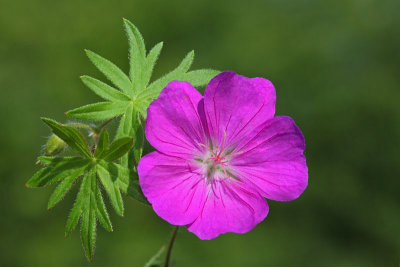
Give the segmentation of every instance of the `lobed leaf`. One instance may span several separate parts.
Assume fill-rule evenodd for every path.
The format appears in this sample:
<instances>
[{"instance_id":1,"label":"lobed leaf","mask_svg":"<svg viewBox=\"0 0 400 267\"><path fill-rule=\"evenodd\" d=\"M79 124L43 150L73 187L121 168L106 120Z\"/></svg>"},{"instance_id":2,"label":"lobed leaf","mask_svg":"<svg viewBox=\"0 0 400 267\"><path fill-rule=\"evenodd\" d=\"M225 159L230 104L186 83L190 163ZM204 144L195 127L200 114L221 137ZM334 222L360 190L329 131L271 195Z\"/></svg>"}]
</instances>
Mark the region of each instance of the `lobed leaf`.
<instances>
[{"instance_id":1,"label":"lobed leaf","mask_svg":"<svg viewBox=\"0 0 400 267\"><path fill-rule=\"evenodd\" d=\"M144 74L144 80L143 82L144 86L147 86L151 78L152 73L155 65L163 46L163 42L160 42L153 47L148 54L146 60L146 68Z\"/></svg>"},{"instance_id":2,"label":"lobed leaf","mask_svg":"<svg viewBox=\"0 0 400 267\"><path fill-rule=\"evenodd\" d=\"M71 159L82 159L79 157L63 157L45 156L40 156L37 158L39 162L47 166L51 164L54 164L71 161Z\"/></svg>"},{"instance_id":3,"label":"lobed leaf","mask_svg":"<svg viewBox=\"0 0 400 267\"><path fill-rule=\"evenodd\" d=\"M131 148L133 144L133 139L129 137L123 137L119 139L118 139L111 143L108 149L103 153L102 152L102 157L105 161L109 161L110 162L120 158L128 152Z\"/></svg>"},{"instance_id":4,"label":"lobed leaf","mask_svg":"<svg viewBox=\"0 0 400 267\"><path fill-rule=\"evenodd\" d=\"M81 176L85 171L87 167L87 165L80 168L74 169L67 171L64 172L69 174L63 180L56 188L50 197L48 204L48 209L52 208L54 206L63 198L73 185L79 176Z\"/></svg>"},{"instance_id":5,"label":"lobed leaf","mask_svg":"<svg viewBox=\"0 0 400 267\"><path fill-rule=\"evenodd\" d=\"M119 139L119 138L132 136L133 111L134 107L133 103L131 103L127 108L123 116L121 116L121 117L118 129L116 134L115 139Z\"/></svg>"},{"instance_id":6,"label":"lobed leaf","mask_svg":"<svg viewBox=\"0 0 400 267\"><path fill-rule=\"evenodd\" d=\"M99 121L109 119L120 115L124 113L129 102L127 101L119 101L117 102L102 102L86 105L66 112L66 116L67 115L74 118L81 119Z\"/></svg>"},{"instance_id":7,"label":"lobed leaf","mask_svg":"<svg viewBox=\"0 0 400 267\"><path fill-rule=\"evenodd\" d=\"M105 206L101 192L99 187L97 185L96 195L96 199L97 205L96 214L99 222L107 231L112 232L113 230L111 222Z\"/></svg>"},{"instance_id":8,"label":"lobed leaf","mask_svg":"<svg viewBox=\"0 0 400 267\"><path fill-rule=\"evenodd\" d=\"M141 98L149 98L153 99L157 98L162 89L170 82L174 80L184 80L184 76L185 72L187 72L191 65L193 61L194 57L194 52L192 49L192 51L188 53L178 66L177 68L150 84L148 88L141 96Z\"/></svg>"},{"instance_id":9,"label":"lobed leaf","mask_svg":"<svg viewBox=\"0 0 400 267\"><path fill-rule=\"evenodd\" d=\"M108 163L113 165L108 168L111 175L114 176L118 177L117 179L119 186L119 187L122 191L123 192L127 194L133 198L145 204L150 205L143 193L139 184L138 177L137 173L136 172L125 167L121 165L113 163Z\"/></svg>"},{"instance_id":10,"label":"lobed leaf","mask_svg":"<svg viewBox=\"0 0 400 267\"><path fill-rule=\"evenodd\" d=\"M103 153L108 149L109 143L109 135L107 130L103 130L100 135L96 150L94 154L94 157L97 158L101 158Z\"/></svg>"},{"instance_id":11,"label":"lobed leaf","mask_svg":"<svg viewBox=\"0 0 400 267\"><path fill-rule=\"evenodd\" d=\"M40 170L34 174L32 178L27 181L26 186L29 187L40 187L51 184L56 182L61 181L75 173L79 172L83 168L84 168L88 165L89 161L85 159L79 157L57 158L50 159L49 157L41 157L47 164L49 166Z\"/></svg>"},{"instance_id":12,"label":"lobed leaf","mask_svg":"<svg viewBox=\"0 0 400 267\"><path fill-rule=\"evenodd\" d=\"M144 86L145 86L144 82L144 78L146 66L146 51L145 44L143 38L141 34L134 24L124 18L124 23L125 29L127 33L129 44L130 74L130 78L132 82L133 86L133 90L130 95L133 96L137 92L143 90Z\"/></svg>"},{"instance_id":13,"label":"lobed leaf","mask_svg":"<svg viewBox=\"0 0 400 267\"><path fill-rule=\"evenodd\" d=\"M207 84L211 81L210 80L220 73L220 71L209 69L199 69L201 70L196 70L188 72L184 75L184 80L188 82L195 87L208 85Z\"/></svg>"},{"instance_id":14,"label":"lobed leaf","mask_svg":"<svg viewBox=\"0 0 400 267\"><path fill-rule=\"evenodd\" d=\"M131 92L132 84L128 77L126 76L124 72L120 70L117 66L108 60L93 52L89 50L85 50L87 55L92 62L109 80L119 88L121 89L121 91L128 95Z\"/></svg>"},{"instance_id":15,"label":"lobed leaf","mask_svg":"<svg viewBox=\"0 0 400 267\"><path fill-rule=\"evenodd\" d=\"M125 114L121 119L120 124L116 136L118 138L125 136L129 136L133 137L135 141L133 145L133 152L132 150L133 155L132 160L128 159L130 158L129 154L124 155L121 160L121 164L125 167L130 168L136 168L138 162L141 157L143 149L144 139L144 120L142 115L135 109L137 108L132 106L134 105L130 105L127 110ZM130 163L133 165L129 166L129 164Z\"/></svg>"},{"instance_id":16,"label":"lobed leaf","mask_svg":"<svg viewBox=\"0 0 400 267\"><path fill-rule=\"evenodd\" d=\"M83 180L81 189L84 193L84 200L82 204L81 233L81 238L85 253L86 256L91 263L94 255L95 242L96 236L96 212L97 208L96 199L96 192L98 189L96 174L94 167L88 173Z\"/></svg>"},{"instance_id":17,"label":"lobed leaf","mask_svg":"<svg viewBox=\"0 0 400 267\"><path fill-rule=\"evenodd\" d=\"M85 85L95 93L106 100L113 101L130 101L131 99L130 97L105 83L101 81L91 77L87 76L81 76L80 78Z\"/></svg>"},{"instance_id":18,"label":"lobed leaf","mask_svg":"<svg viewBox=\"0 0 400 267\"><path fill-rule=\"evenodd\" d=\"M52 129L53 133L57 135L57 136L65 141L68 145L70 147L74 150L88 158L92 157L86 142L80 132L72 127L65 125L63 125L53 120L46 118L40 118Z\"/></svg>"},{"instance_id":19,"label":"lobed leaf","mask_svg":"<svg viewBox=\"0 0 400 267\"><path fill-rule=\"evenodd\" d=\"M124 210L121 192L120 191L118 179L120 174L117 173L117 175L112 175L111 168L115 168L115 165L108 163L104 161L100 161L97 165L97 173L104 188L107 193L114 208L117 213L121 216L123 216L123 210Z\"/></svg>"},{"instance_id":20,"label":"lobed leaf","mask_svg":"<svg viewBox=\"0 0 400 267\"><path fill-rule=\"evenodd\" d=\"M72 209L71 209L66 225L65 236L68 237L74 229L76 226L78 222L80 217L81 217L84 206L85 196L86 196L86 192L84 189L86 185L87 181L87 176L85 176L82 180L78 195Z\"/></svg>"}]
</instances>

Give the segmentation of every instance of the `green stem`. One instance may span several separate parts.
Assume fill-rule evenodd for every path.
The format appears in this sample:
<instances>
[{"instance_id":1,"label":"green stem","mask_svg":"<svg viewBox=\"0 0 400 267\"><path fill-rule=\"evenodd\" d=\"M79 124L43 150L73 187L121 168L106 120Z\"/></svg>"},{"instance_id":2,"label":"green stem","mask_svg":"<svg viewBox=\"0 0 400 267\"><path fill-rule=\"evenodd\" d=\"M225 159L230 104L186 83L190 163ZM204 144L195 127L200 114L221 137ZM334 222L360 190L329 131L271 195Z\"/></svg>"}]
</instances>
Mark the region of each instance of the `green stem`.
<instances>
[{"instance_id":1,"label":"green stem","mask_svg":"<svg viewBox=\"0 0 400 267\"><path fill-rule=\"evenodd\" d=\"M94 132L95 130L95 128L89 125L88 125L81 123L67 123L66 125L76 128L78 128L90 130Z\"/></svg>"},{"instance_id":2,"label":"green stem","mask_svg":"<svg viewBox=\"0 0 400 267\"><path fill-rule=\"evenodd\" d=\"M96 133L100 133L101 130L115 118L115 117L112 118L106 121L102 124L96 128Z\"/></svg>"},{"instance_id":3,"label":"green stem","mask_svg":"<svg viewBox=\"0 0 400 267\"><path fill-rule=\"evenodd\" d=\"M169 242L166 258L164 267L169 267L170 256L172 251L172 249L177 233L179 226L175 226L173 230L171 238Z\"/></svg>"}]
</instances>

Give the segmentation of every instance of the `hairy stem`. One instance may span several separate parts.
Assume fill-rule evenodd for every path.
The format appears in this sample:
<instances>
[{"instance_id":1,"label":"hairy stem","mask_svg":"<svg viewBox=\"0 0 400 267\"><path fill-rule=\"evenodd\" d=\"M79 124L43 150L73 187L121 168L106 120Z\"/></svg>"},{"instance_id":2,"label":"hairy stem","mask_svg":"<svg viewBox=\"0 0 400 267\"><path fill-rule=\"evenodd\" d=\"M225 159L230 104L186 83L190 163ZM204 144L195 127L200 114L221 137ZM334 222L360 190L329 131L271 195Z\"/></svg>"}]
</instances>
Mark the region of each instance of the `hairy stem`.
<instances>
[{"instance_id":1,"label":"hairy stem","mask_svg":"<svg viewBox=\"0 0 400 267\"><path fill-rule=\"evenodd\" d=\"M177 233L179 226L175 226L173 230L171 238L169 242L166 258L164 267L169 267L169 263L172 250L173 246Z\"/></svg>"},{"instance_id":2,"label":"hairy stem","mask_svg":"<svg viewBox=\"0 0 400 267\"><path fill-rule=\"evenodd\" d=\"M114 120L115 117L112 118L106 121L96 128L96 132L99 133L100 133L101 130L108 124L113 120Z\"/></svg>"},{"instance_id":3,"label":"hairy stem","mask_svg":"<svg viewBox=\"0 0 400 267\"><path fill-rule=\"evenodd\" d=\"M89 125L81 123L67 123L66 125L76 128L86 129L94 132L95 130L95 128Z\"/></svg>"}]
</instances>

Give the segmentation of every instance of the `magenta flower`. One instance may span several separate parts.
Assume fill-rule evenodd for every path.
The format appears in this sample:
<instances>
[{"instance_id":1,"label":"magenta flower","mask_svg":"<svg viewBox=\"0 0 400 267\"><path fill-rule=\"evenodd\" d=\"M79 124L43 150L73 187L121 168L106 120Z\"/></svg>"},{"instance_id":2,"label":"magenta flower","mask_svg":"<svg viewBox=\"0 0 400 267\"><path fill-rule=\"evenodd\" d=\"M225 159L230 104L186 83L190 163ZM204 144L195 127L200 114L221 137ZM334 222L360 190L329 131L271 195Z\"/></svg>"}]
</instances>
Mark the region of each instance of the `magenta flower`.
<instances>
[{"instance_id":1,"label":"magenta flower","mask_svg":"<svg viewBox=\"0 0 400 267\"><path fill-rule=\"evenodd\" d=\"M148 114L145 131L146 137L150 144L158 150L143 157L138 165L139 181L144 194L158 215L173 225L184 225L201 239L211 239L228 232L247 233L267 216L269 210L266 198L279 201L288 201L296 199L307 188L308 172L304 155L305 144L303 135L291 118L282 116L274 117L276 96L274 87L270 81L262 78L247 78L232 72L223 72L211 80L205 90L204 97L188 82L172 81L147 110Z\"/></svg>"}]
</instances>

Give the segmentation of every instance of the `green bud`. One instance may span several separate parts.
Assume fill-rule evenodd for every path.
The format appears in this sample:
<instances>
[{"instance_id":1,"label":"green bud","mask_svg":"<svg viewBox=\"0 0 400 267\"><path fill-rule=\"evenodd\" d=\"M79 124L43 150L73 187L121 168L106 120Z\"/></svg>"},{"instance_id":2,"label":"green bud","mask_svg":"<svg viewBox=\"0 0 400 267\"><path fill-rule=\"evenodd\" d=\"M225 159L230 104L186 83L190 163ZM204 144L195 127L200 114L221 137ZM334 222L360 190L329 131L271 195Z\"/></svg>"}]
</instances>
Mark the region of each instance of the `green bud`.
<instances>
[{"instance_id":1,"label":"green bud","mask_svg":"<svg viewBox=\"0 0 400 267\"><path fill-rule=\"evenodd\" d=\"M48 140L46 144L46 148L45 155L48 156L53 156L58 154L63 151L66 146L66 143L60 138L57 135L53 134Z\"/></svg>"}]
</instances>

